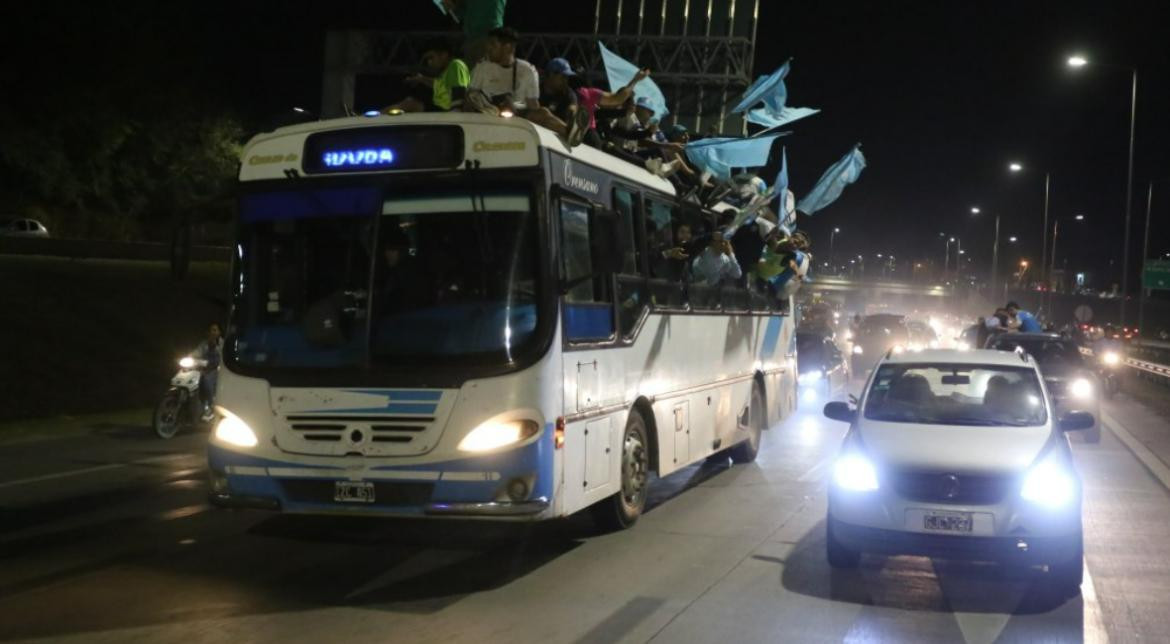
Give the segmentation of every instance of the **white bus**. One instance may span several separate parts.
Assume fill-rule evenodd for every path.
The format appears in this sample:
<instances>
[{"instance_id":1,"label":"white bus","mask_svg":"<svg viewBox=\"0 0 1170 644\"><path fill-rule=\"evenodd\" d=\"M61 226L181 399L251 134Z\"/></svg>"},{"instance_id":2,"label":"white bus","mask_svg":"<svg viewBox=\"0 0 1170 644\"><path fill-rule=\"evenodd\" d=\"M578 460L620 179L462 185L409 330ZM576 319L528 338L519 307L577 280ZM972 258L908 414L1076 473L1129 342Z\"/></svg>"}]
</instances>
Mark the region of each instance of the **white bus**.
<instances>
[{"instance_id":1,"label":"white bus","mask_svg":"<svg viewBox=\"0 0 1170 644\"><path fill-rule=\"evenodd\" d=\"M532 521L564 516L592 507L599 521L618 528L632 524L644 509L649 475L663 476L721 451L740 463L754 460L762 431L794 410L796 378L792 304L738 287L713 288L689 284L662 251L684 223L698 235L714 226L715 213L677 202L671 183L587 145L568 150L554 134L524 121L460 113L346 118L288 127L254 137L242 155L237 242L232 281L233 304L209 447L212 501L219 506L261 508L290 513L491 518Z\"/></svg>"}]
</instances>

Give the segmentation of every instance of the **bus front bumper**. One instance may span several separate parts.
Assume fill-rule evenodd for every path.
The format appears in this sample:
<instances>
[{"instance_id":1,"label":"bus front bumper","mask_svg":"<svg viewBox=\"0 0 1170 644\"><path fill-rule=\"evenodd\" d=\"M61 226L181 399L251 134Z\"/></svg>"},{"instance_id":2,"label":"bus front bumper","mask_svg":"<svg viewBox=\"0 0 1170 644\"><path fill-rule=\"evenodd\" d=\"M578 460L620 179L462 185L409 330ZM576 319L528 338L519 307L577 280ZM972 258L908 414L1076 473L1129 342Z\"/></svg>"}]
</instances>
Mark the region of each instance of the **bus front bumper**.
<instances>
[{"instance_id":1,"label":"bus front bumper","mask_svg":"<svg viewBox=\"0 0 1170 644\"><path fill-rule=\"evenodd\" d=\"M209 502L216 507L238 509L256 509L286 513L402 517L457 517L528 521L548 518L552 510L552 472L551 439L546 447L543 437L536 442L497 454L412 466L395 466L370 463L356 469L338 464L300 463L273 460L239 452L211 443L208 448L210 479ZM337 501L334 491L347 481L370 487L373 502Z\"/></svg>"}]
</instances>

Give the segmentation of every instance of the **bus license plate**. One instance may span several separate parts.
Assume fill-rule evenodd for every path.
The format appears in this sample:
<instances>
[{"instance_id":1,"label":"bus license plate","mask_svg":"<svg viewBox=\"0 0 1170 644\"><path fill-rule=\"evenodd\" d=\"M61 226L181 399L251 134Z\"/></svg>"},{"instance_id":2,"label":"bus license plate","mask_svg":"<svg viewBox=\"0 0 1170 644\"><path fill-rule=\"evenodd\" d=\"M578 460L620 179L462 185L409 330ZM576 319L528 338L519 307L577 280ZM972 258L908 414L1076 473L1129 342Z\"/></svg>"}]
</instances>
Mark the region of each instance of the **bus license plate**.
<instances>
[{"instance_id":1,"label":"bus license plate","mask_svg":"<svg viewBox=\"0 0 1170 644\"><path fill-rule=\"evenodd\" d=\"M965 533L970 533L973 529L973 518L970 513L954 512L926 512L923 519L924 523L923 528L928 530Z\"/></svg>"},{"instance_id":2,"label":"bus license plate","mask_svg":"<svg viewBox=\"0 0 1170 644\"><path fill-rule=\"evenodd\" d=\"M372 482L352 481L335 481L334 501L338 502L361 503L371 503L375 502L375 490Z\"/></svg>"}]
</instances>

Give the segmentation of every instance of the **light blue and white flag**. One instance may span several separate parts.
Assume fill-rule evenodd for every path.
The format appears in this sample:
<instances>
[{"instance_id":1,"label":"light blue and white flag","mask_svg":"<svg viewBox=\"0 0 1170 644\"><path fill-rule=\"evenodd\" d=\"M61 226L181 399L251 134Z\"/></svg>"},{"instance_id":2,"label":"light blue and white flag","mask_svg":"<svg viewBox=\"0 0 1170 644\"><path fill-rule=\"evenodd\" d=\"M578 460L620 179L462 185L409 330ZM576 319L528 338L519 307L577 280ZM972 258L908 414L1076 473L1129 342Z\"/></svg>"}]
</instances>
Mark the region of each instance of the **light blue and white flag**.
<instances>
[{"instance_id":1,"label":"light blue and white flag","mask_svg":"<svg viewBox=\"0 0 1170 644\"><path fill-rule=\"evenodd\" d=\"M741 113L753 107L762 101L771 108L777 111L783 108L786 101L787 93L784 79L788 74L790 67L790 61L785 63L778 69L771 74L759 77L745 92L739 103L731 111L735 113Z\"/></svg>"},{"instance_id":2,"label":"light blue and white flag","mask_svg":"<svg viewBox=\"0 0 1170 644\"><path fill-rule=\"evenodd\" d=\"M782 155L781 166L775 181L772 187L773 196L778 196L782 199L787 191L788 185L788 175L786 155L786 147L782 149Z\"/></svg>"},{"instance_id":3,"label":"light blue and white flag","mask_svg":"<svg viewBox=\"0 0 1170 644\"><path fill-rule=\"evenodd\" d=\"M776 133L769 135L752 138L709 138L689 143L685 149L687 157L697 167L725 181L730 179L732 168L751 168L766 165L771 146L775 139L788 133Z\"/></svg>"},{"instance_id":4,"label":"light blue and white flag","mask_svg":"<svg viewBox=\"0 0 1170 644\"><path fill-rule=\"evenodd\" d=\"M780 112L773 112L766 106L748 111L746 121L762 126L768 129L776 128L817 113L821 110L814 108L785 106Z\"/></svg>"},{"instance_id":5,"label":"light blue and white flag","mask_svg":"<svg viewBox=\"0 0 1170 644\"><path fill-rule=\"evenodd\" d=\"M638 67L609 50L599 40L598 45L601 53L611 91L615 91L627 85L639 71ZM664 94L653 80L649 78L645 78L633 87L635 98L647 98L655 112L655 119L661 121L669 112Z\"/></svg>"},{"instance_id":6,"label":"light blue and white flag","mask_svg":"<svg viewBox=\"0 0 1170 644\"><path fill-rule=\"evenodd\" d=\"M860 144L856 144L853 149L838 161L827 169L810 192L803 197L797 205L797 209L806 214L810 215L832 203L839 197L845 186L854 183L859 177L862 171L866 166L866 160L860 149Z\"/></svg>"}]
</instances>

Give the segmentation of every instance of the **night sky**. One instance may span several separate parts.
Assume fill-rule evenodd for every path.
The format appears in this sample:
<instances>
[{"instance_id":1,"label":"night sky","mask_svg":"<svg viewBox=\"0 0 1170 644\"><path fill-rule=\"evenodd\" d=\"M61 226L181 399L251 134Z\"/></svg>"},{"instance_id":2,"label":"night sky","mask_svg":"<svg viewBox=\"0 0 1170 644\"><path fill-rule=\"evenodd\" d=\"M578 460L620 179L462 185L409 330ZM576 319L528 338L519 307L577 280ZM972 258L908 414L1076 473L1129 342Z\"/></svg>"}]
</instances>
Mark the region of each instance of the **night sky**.
<instances>
[{"instance_id":1,"label":"night sky","mask_svg":"<svg viewBox=\"0 0 1170 644\"><path fill-rule=\"evenodd\" d=\"M823 259L827 257L829 228L838 225L837 255L888 252L905 259L942 261L941 231L961 235L974 260L986 266L990 258L992 212L1003 215L1003 237L1020 236L1018 248L1001 241L1001 274L1022 256L1038 261L1044 170L1053 173L1051 214L1071 219L1061 230L1058 264L1068 259L1068 269L1104 272L1111 259L1120 264L1130 86L1129 71L1093 66L1072 73L1063 66L1068 53L1082 52L1092 60L1140 69L1131 265L1135 280L1148 180L1156 178L1151 254L1170 253L1170 157L1165 148L1170 138L1170 45L1158 3L974 2L784 2L763 0L755 73L765 73L794 56L789 82L789 104L822 108L823 113L794 124L787 140L791 185L799 199L826 167L860 140L870 165L839 201L801 224L810 231ZM238 3L40 3L38 10L5 8L3 63L10 90L0 97L7 118L19 118L47 102L68 101L71 84L101 78L130 94L163 91L177 83L212 97L251 124L293 105L318 106L323 34L329 28L438 29L452 27L427 0L334 3L297 1ZM507 21L522 31L589 32L592 28L593 2L511 1ZM1009 177L1007 161L1020 160L1028 171ZM982 221L968 214L972 204L984 209ZM1070 221L1078 213L1087 216L1084 224Z\"/></svg>"}]
</instances>

